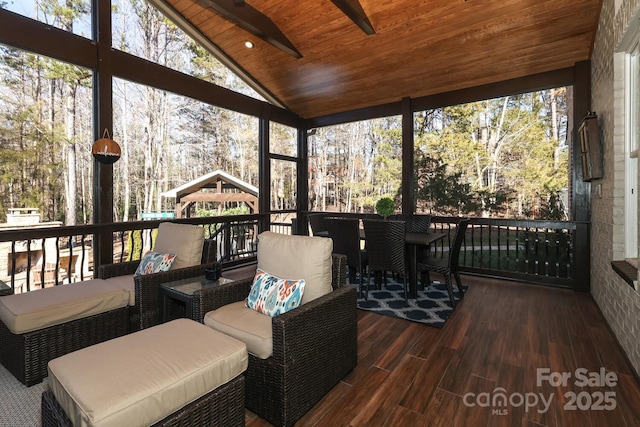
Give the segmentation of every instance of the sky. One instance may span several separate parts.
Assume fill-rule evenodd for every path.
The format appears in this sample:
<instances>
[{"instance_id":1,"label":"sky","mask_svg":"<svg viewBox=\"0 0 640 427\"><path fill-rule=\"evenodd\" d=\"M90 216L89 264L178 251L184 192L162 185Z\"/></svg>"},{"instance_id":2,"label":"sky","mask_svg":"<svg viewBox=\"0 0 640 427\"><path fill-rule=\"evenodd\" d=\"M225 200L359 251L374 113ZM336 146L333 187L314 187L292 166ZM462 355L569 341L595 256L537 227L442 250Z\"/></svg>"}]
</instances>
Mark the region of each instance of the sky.
<instances>
[{"instance_id":1,"label":"sky","mask_svg":"<svg viewBox=\"0 0 640 427\"><path fill-rule=\"evenodd\" d=\"M38 20L42 22L54 24L48 21L42 16L36 18L36 6L39 0L0 0L0 3L7 3L2 7L8 10L27 17ZM81 25L79 25L74 29L74 33L86 37L91 37L90 21L90 17L88 14L82 21Z\"/></svg>"}]
</instances>

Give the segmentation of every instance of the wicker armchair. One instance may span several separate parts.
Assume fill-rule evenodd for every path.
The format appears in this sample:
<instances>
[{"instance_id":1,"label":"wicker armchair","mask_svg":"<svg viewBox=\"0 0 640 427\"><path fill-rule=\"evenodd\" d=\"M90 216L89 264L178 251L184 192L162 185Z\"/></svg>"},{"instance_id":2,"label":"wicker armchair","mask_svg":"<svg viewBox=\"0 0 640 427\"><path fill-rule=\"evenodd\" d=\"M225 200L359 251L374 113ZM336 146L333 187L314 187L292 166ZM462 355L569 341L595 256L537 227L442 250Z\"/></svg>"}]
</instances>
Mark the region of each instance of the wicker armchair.
<instances>
[{"instance_id":1,"label":"wicker armchair","mask_svg":"<svg viewBox=\"0 0 640 427\"><path fill-rule=\"evenodd\" d=\"M129 307L130 331L136 331L156 325L160 323L160 285L167 282L204 275L206 269L212 267L216 260L216 241L211 239L205 239L202 254L201 264L194 266L134 277L135 295L135 305ZM106 279L118 276L133 275L141 260L127 262L103 265L98 267L98 278Z\"/></svg>"},{"instance_id":2,"label":"wicker armchair","mask_svg":"<svg viewBox=\"0 0 640 427\"><path fill-rule=\"evenodd\" d=\"M271 423L280 426L291 426L301 417L347 374L357 365L357 302L356 287L346 285L346 256L334 254L332 258L332 281L333 291L285 313L272 318L273 354L264 360L249 353L249 365L246 372L245 403L247 408ZM235 302L241 301L247 297L252 285L252 278L204 290L201 294L199 311L202 315L201 322L207 312Z\"/></svg>"}]
</instances>

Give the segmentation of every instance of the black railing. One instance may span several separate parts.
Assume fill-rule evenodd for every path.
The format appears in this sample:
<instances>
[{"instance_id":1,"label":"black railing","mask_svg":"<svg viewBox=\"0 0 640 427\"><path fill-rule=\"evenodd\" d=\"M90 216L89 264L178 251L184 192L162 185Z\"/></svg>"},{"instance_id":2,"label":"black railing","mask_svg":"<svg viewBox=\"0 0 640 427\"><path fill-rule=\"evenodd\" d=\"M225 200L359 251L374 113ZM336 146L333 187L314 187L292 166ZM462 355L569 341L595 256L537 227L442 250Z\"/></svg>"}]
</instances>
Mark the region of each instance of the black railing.
<instances>
[{"instance_id":1,"label":"black railing","mask_svg":"<svg viewBox=\"0 0 640 427\"><path fill-rule=\"evenodd\" d=\"M590 258L589 237L589 223L577 221L549 221L527 220L470 218L459 259L461 271L472 274L568 288L584 291L588 291L590 278L589 273ZM453 239L453 232L457 218L433 216L431 226L433 230L447 233L448 237L439 241L432 249L441 256L446 256ZM305 234L308 229L306 219L311 212L304 212L294 224L296 234ZM361 214L330 212L323 212L322 215L363 218L381 218L374 214Z\"/></svg>"},{"instance_id":2,"label":"black railing","mask_svg":"<svg viewBox=\"0 0 640 427\"><path fill-rule=\"evenodd\" d=\"M464 272L569 288L585 291L589 289L589 222L568 222L498 219L470 218L460 255L460 269ZM452 238L451 232L455 226L451 217L432 217L432 229L449 233L449 238L441 241L437 244L435 250L445 256Z\"/></svg>"},{"instance_id":3,"label":"black railing","mask_svg":"<svg viewBox=\"0 0 640 427\"><path fill-rule=\"evenodd\" d=\"M248 257L255 256L257 250L256 243L258 224L258 219L241 219L229 217L209 218L216 221L201 224L205 229L205 239L211 239L216 241L216 249L218 262L229 262ZM151 228L137 228L129 230L121 230L114 233L115 241L121 241L123 249L114 260L120 262L139 259L152 247L157 227ZM148 226L148 221L142 223ZM225 221L226 218L232 219Z\"/></svg>"},{"instance_id":4,"label":"black railing","mask_svg":"<svg viewBox=\"0 0 640 427\"><path fill-rule=\"evenodd\" d=\"M466 273L497 277L587 291L589 287L589 222L562 222L471 218L460 254L461 269ZM53 227L0 231L0 280L5 280L17 293L52 285L78 281L93 277L93 265L100 256L94 249L95 235L112 236L112 263L141 258L144 252L152 247L156 230L161 220L67 227ZM257 247L256 238L259 231L267 228L283 234L307 234L306 213L302 213L293 223L270 222L267 214L196 218L175 220L171 222L198 224L205 228L205 237L216 240L218 259L226 263L242 263L255 260ZM456 219L449 217L433 217L431 226L434 230L447 232L450 236L438 242L433 249L442 256L446 256L451 241ZM377 216L370 214L348 214L331 212L325 215L363 218Z\"/></svg>"},{"instance_id":5,"label":"black railing","mask_svg":"<svg viewBox=\"0 0 640 427\"><path fill-rule=\"evenodd\" d=\"M95 260L103 259L95 242L97 236L111 236L112 243L110 261L119 262L140 259L144 253L152 248L158 225L163 221L153 220L82 226L25 228L0 231L0 279L6 282L16 292L23 292L44 287L84 280L93 277L94 265ZM205 228L205 238L216 240L217 257L219 261L230 264L255 261L257 248L256 239L259 230L268 227L269 214L250 215L226 216L171 220L175 222L200 225Z\"/></svg>"}]
</instances>

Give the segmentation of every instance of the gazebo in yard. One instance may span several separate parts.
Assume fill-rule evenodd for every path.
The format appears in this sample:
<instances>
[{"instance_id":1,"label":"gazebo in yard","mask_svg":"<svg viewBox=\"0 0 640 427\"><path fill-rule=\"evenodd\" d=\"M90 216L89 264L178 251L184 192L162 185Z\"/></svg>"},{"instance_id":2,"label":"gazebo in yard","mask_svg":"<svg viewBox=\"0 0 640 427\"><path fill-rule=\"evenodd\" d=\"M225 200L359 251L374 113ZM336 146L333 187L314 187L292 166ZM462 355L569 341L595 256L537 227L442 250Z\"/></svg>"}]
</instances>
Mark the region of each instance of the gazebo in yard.
<instances>
[{"instance_id":1,"label":"gazebo in yard","mask_svg":"<svg viewBox=\"0 0 640 427\"><path fill-rule=\"evenodd\" d=\"M233 202L246 203L250 210L250 213L259 213L258 198L258 188L235 177L221 170L216 170L163 193L161 195L166 198L175 198L175 218L187 218L191 217L191 212L189 208L196 202L213 202L224 203Z\"/></svg>"}]
</instances>

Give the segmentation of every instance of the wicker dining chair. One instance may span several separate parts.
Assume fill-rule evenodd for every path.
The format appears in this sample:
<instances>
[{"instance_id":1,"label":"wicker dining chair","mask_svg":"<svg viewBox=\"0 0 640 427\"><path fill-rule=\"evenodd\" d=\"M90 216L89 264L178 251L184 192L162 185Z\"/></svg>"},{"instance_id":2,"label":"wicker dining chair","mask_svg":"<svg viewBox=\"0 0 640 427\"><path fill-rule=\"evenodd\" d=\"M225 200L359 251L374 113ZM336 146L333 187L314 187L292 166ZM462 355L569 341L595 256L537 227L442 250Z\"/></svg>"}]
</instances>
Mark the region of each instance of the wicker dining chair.
<instances>
[{"instance_id":1,"label":"wicker dining chair","mask_svg":"<svg viewBox=\"0 0 640 427\"><path fill-rule=\"evenodd\" d=\"M464 240L465 233L469 220L467 219L461 219L457 224L454 238L447 257L442 257L428 256L423 258L419 258L416 263L416 270L422 273L423 283L430 284L429 272L436 272L444 275L447 291L453 308L456 304L454 296L451 275L455 277L457 287L462 298L464 294L459 273L459 258L462 244Z\"/></svg>"},{"instance_id":2,"label":"wicker dining chair","mask_svg":"<svg viewBox=\"0 0 640 427\"><path fill-rule=\"evenodd\" d=\"M370 280L372 272L390 272L399 274L403 277L405 304L408 304L408 271L405 238L405 222L394 220L376 220L364 219L363 223L365 234L365 244L368 255L369 268L365 293L365 299L367 299Z\"/></svg>"},{"instance_id":3,"label":"wicker dining chair","mask_svg":"<svg viewBox=\"0 0 640 427\"><path fill-rule=\"evenodd\" d=\"M430 232L431 219L431 215L427 214L399 214L395 216L395 220L405 221L406 232L417 233L426 233Z\"/></svg>"},{"instance_id":4,"label":"wicker dining chair","mask_svg":"<svg viewBox=\"0 0 640 427\"><path fill-rule=\"evenodd\" d=\"M318 235L320 233L327 232L327 228L325 222L326 214L321 214L316 213L316 214L308 214L308 220L311 227L312 232L314 236Z\"/></svg>"},{"instance_id":5,"label":"wicker dining chair","mask_svg":"<svg viewBox=\"0 0 640 427\"><path fill-rule=\"evenodd\" d=\"M361 277L359 282L361 296L362 294L362 287L365 271L368 264L368 258L366 250L361 249L359 227L359 219L355 218L348 218L328 217L324 219L330 238L333 240L333 253L346 255L349 275L349 282L354 285L357 271Z\"/></svg>"},{"instance_id":6,"label":"wicker dining chair","mask_svg":"<svg viewBox=\"0 0 640 427\"><path fill-rule=\"evenodd\" d=\"M399 214L394 217L397 220L405 221L406 232L415 233L427 233L431 232L430 225L431 227L431 215L427 214ZM418 257L424 258L430 255L431 248L427 246L418 248Z\"/></svg>"}]
</instances>

